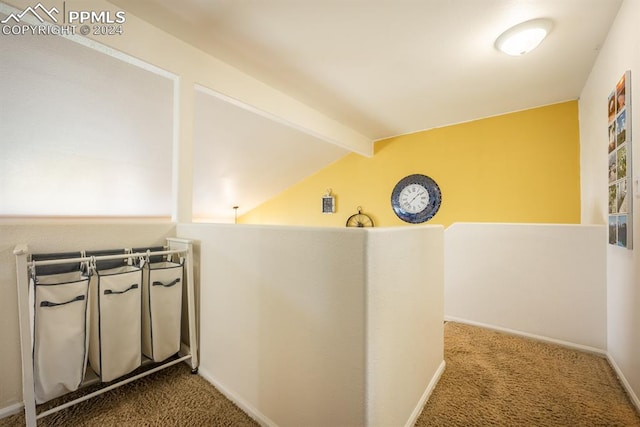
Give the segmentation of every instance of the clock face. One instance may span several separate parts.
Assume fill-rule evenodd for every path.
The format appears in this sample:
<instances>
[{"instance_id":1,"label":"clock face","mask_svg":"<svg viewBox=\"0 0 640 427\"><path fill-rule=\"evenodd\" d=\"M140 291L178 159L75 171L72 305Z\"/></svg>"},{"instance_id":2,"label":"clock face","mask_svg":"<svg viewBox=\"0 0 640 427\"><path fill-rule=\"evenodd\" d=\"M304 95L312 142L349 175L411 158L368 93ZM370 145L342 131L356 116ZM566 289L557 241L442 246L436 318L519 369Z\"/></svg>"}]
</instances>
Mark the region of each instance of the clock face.
<instances>
[{"instance_id":1,"label":"clock face","mask_svg":"<svg viewBox=\"0 0 640 427\"><path fill-rule=\"evenodd\" d=\"M400 205L404 211L411 214L415 214L423 210L427 207L429 200L429 194L427 189L423 186L419 184L409 184L400 191L399 202L400 200Z\"/></svg>"},{"instance_id":2,"label":"clock face","mask_svg":"<svg viewBox=\"0 0 640 427\"><path fill-rule=\"evenodd\" d=\"M434 180L427 176L419 174L414 174L404 178L397 183L391 195L391 201L393 209L397 216L406 222L415 223L422 223L432 218L439 209L441 201L441 192Z\"/></svg>"}]
</instances>

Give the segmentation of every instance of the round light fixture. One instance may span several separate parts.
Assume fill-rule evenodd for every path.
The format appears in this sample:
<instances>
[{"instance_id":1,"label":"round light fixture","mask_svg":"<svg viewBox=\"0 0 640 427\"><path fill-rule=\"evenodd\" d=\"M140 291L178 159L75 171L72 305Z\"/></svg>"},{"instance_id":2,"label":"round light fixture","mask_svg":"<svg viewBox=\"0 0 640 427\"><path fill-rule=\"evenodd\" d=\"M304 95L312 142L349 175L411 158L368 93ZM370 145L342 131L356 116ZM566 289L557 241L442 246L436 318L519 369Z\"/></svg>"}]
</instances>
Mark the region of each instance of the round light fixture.
<instances>
[{"instance_id":1,"label":"round light fixture","mask_svg":"<svg viewBox=\"0 0 640 427\"><path fill-rule=\"evenodd\" d=\"M508 29L497 38L495 42L495 47L499 50L505 53L513 56L517 56L525 54L533 50L541 43L551 30L553 25L551 20L542 18L524 22Z\"/></svg>"}]
</instances>

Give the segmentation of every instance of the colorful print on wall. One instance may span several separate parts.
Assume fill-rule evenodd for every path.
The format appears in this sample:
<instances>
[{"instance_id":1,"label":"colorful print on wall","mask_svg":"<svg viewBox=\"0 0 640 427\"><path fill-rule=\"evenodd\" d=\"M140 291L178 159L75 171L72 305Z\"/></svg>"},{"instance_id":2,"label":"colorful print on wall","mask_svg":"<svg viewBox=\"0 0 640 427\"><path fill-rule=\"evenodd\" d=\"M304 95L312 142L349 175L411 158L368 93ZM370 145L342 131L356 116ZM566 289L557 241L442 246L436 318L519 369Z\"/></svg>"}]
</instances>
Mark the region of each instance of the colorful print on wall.
<instances>
[{"instance_id":1,"label":"colorful print on wall","mask_svg":"<svg viewBox=\"0 0 640 427\"><path fill-rule=\"evenodd\" d=\"M614 91L608 96L608 174L609 196L608 208L609 220L609 244L632 249L632 191L631 186L632 182L631 173L631 116L630 71L626 71L616 85Z\"/></svg>"}]
</instances>

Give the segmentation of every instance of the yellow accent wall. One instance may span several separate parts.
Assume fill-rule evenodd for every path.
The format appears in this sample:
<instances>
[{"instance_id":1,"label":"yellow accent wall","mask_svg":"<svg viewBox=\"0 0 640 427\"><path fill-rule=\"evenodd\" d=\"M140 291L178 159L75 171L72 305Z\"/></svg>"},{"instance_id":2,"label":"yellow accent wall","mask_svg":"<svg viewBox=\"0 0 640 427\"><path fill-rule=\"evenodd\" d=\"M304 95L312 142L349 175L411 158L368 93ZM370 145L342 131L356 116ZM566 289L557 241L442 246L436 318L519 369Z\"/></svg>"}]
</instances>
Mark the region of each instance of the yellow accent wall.
<instances>
[{"instance_id":1,"label":"yellow accent wall","mask_svg":"<svg viewBox=\"0 0 640 427\"><path fill-rule=\"evenodd\" d=\"M343 226L350 215L354 214L359 206L374 219L376 226L395 226L410 225L397 217L391 208L390 195L396 183L405 176L416 173L427 175L436 181L442 191L442 204L436 215L426 223L448 226L455 222L566 223L580 223L580 189L578 101L561 103L391 138L376 142L374 156L369 158L354 154L350 154L323 169L239 218L239 223L327 226ZM321 213L321 198L329 187L336 197L336 214Z\"/></svg>"}]
</instances>

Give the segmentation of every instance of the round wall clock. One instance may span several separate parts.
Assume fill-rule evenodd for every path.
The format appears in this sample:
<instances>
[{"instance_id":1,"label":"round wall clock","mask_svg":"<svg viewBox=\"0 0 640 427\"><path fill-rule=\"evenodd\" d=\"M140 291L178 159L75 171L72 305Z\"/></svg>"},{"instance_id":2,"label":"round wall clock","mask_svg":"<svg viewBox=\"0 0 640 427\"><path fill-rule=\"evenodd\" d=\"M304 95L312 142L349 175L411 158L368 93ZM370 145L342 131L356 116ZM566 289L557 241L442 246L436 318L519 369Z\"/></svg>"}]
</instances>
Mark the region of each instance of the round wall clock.
<instances>
[{"instance_id":1,"label":"round wall clock","mask_svg":"<svg viewBox=\"0 0 640 427\"><path fill-rule=\"evenodd\" d=\"M414 223L420 223L430 220L437 212L441 203L441 192L438 186L434 180L427 176L419 174L414 174L405 177L398 182L394 188L391 195L391 204L396 215L405 222Z\"/></svg>"}]
</instances>

